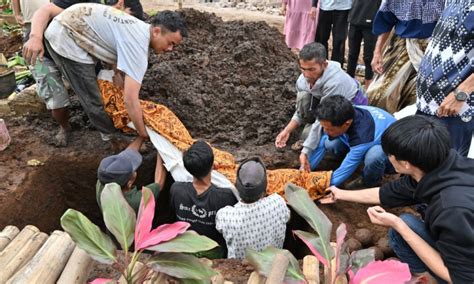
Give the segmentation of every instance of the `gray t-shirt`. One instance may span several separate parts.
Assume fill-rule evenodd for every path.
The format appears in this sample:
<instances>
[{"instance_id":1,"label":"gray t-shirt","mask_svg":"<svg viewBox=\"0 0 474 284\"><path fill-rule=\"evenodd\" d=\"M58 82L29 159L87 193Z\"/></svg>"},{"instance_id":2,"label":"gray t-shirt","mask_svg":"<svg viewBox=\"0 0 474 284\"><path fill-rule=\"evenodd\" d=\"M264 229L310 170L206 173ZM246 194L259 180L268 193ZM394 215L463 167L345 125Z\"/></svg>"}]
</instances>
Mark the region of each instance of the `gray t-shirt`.
<instances>
[{"instance_id":1,"label":"gray t-shirt","mask_svg":"<svg viewBox=\"0 0 474 284\"><path fill-rule=\"evenodd\" d=\"M80 63L93 64L98 59L110 64L116 64L119 69L139 83L141 83L147 68L150 42L150 25L113 7L92 3L84 3L74 5L66 9L53 20L46 31L45 36L53 49L61 56Z\"/></svg>"}]
</instances>

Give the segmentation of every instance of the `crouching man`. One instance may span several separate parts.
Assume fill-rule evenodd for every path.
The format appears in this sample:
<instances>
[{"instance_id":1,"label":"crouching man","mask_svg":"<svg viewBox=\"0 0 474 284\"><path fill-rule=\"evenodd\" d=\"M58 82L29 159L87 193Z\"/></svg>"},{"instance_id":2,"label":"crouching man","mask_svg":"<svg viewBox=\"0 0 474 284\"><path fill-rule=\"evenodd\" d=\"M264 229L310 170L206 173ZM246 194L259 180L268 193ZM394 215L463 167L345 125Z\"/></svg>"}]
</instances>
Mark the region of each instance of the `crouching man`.
<instances>
[{"instance_id":1,"label":"crouching man","mask_svg":"<svg viewBox=\"0 0 474 284\"><path fill-rule=\"evenodd\" d=\"M246 249L249 248L260 251L270 246L278 248L282 248L284 243L286 226L290 216L290 212L284 199L279 195L275 193L266 197L267 181L266 169L260 158L256 157L244 161L237 170L237 174L236 187L239 193L241 200L233 206L226 206L218 211L216 217L216 227L218 231L222 233L226 241L228 250L228 258L244 259Z\"/></svg>"},{"instance_id":2,"label":"crouching man","mask_svg":"<svg viewBox=\"0 0 474 284\"><path fill-rule=\"evenodd\" d=\"M382 205L388 207L408 206L419 203L427 203L424 220L409 214L404 214L399 217L387 212L380 206L371 207L367 211L372 223L390 227L389 234L390 245L401 260L409 265L412 274L431 273L441 284L445 281L455 283L474 283L474 160L460 156L455 150L450 149L450 140L448 130L436 120L423 116L413 116L401 119L390 126L382 136L382 146L397 172L404 175L400 179L383 185L384 186L355 191L340 190L336 187L330 187L331 194L326 198L321 200L321 203L331 203L340 200Z\"/></svg>"}]
</instances>

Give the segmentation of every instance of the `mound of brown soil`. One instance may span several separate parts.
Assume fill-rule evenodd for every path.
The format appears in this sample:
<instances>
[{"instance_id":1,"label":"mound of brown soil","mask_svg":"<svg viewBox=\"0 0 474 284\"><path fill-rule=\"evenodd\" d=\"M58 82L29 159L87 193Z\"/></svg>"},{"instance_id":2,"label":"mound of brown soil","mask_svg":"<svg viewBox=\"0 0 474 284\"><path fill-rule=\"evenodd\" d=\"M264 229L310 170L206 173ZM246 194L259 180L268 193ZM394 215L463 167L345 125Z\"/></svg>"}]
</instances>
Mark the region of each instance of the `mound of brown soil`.
<instances>
[{"instance_id":1,"label":"mound of brown soil","mask_svg":"<svg viewBox=\"0 0 474 284\"><path fill-rule=\"evenodd\" d=\"M176 113L190 131L193 137L204 139L219 147L238 155L255 154L272 156L276 150L273 143L276 136L289 120L294 110L295 101L294 84L299 74L296 56L289 51L284 42L283 37L276 29L263 22L246 23L241 21L224 22L213 14L205 13L190 9L180 11L188 23L189 35L174 52L151 57L150 66L143 83L141 97L166 105ZM257 151L255 147L264 147Z\"/></svg>"}]
</instances>

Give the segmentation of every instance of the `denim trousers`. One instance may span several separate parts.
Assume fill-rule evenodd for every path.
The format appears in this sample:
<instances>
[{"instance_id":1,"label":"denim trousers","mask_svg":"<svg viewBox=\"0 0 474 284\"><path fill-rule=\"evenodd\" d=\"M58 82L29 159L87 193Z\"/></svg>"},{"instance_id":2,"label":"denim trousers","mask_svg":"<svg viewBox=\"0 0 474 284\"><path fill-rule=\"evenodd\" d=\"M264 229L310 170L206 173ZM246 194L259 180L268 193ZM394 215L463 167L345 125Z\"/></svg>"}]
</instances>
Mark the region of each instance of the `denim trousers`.
<instances>
[{"instance_id":1,"label":"denim trousers","mask_svg":"<svg viewBox=\"0 0 474 284\"><path fill-rule=\"evenodd\" d=\"M383 177L384 173L395 173L395 172L387 156L382 149L381 145L373 145L366 153L364 159L364 166L362 174L363 181L365 185L370 186L374 186L379 185ZM349 147L342 142L342 141L338 139L332 140L326 140L324 143L326 151L336 156L341 157L345 156L349 151Z\"/></svg>"},{"instance_id":2,"label":"denim trousers","mask_svg":"<svg viewBox=\"0 0 474 284\"><path fill-rule=\"evenodd\" d=\"M408 264L410 269L411 273L417 273L428 272L440 283L448 283L441 279L436 275L432 273L429 269L423 262L406 242L398 232L391 228L390 227L388 234L389 242L390 246L394 251L398 258L404 263ZM408 227L425 241L432 247L436 250L435 240L431 237L430 233L423 220L411 214L405 214L400 215L400 217L408 226Z\"/></svg>"}]
</instances>

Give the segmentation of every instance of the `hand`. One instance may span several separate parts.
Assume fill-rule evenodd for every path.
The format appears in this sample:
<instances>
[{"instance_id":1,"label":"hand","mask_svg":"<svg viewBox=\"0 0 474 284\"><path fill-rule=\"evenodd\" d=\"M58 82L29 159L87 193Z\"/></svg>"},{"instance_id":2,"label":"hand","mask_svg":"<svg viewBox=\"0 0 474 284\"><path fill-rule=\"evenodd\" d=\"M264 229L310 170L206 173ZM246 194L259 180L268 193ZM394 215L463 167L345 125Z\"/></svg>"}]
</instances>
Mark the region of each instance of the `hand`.
<instances>
[{"instance_id":1,"label":"hand","mask_svg":"<svg viewBox=\"0 0 474 284\"><path fill-rule=\"evenodd\" d=\"M310 16L312 19L316 19L317 12L317 8L316 7L312 7L310 11Z\"/></svg>"},{"instance_id":2,"label":"hand","mask_svg":"<svg viewBox=\"0 0 474 284\"><path fill-rule=\"evenodd\" d=\"M15 15L15 18L17 22L20 26L24 26L24 20L22 16L20 15Z\"/></svg>"},{"instance_id":3,"label":"hand","mask_svg":"<svg viewBox=\"0 0 474 284\"><path fill-rule=\"evenodd\" d=\"M24 45L23 48L23 56L26 62L31 65L35 65L38 56L40 61L43 61L44 50L44 46L41 38L31 37L30 38Z\"/></svg>"},{"instance_id":4,"label":"hand","mask_svg":"<svg viewBox=\"0 0 474 284\"><path fill-rule=\"evenodd\" d=\"M286 4L282 3L282 5L280 9L280 14L284 16L286 15L286 10L287 10L286 8Z\"/></svg>"},{"instance_id":5,"label":"hand","mask_svg":"<svg viewBox=\"0 0 474 284\"><path fill-rule=\"evenodd\" d=\"M386 212L382 207L378 206L372 206L374 207L369 207L367 210L368 215L370 219L373 224L376 224L389 227L396 228L400 222L403 222L399 217L391 213Z\"/></svg>"},{"instance_id":6,"label":"hand","mask_svg":"<svg viewBox=\"0 0 474 284\"><path fill-rule=\"evenodd\" d=\"M281 131L276 138L275 145L278 148L282 148L286 146L286 142L288 141L290 134L286 129L285 129Z\"/></svg>"},{"instance_id":7,"label":"hand","mask_svg":"<svg viewBox=\"0 0 474 284\"><path fill-rule=\"evenodd\" d=\"M382 74L384 70L383 65L383 60L381 52L379 52L375 51L374 54L371 64L373 71L379 74Z\"/></svg>"},{"instance_id":8,"label":"hand","mask_svg":"<svg viewBox=\"0 0 474 284\"><path fill-rule=\"evenodd\" d=\"M305 153L301 153L299 157L300 163L300 170L302 170L306 172L311 172L311 169L309 161L307 155Z\"/></svg>"},{"instance_id":9,"label":"hand","mask_svg":"<svg viewBox=\"0 0 474 284\"><path fill-rule=\"evenodd\" d=\"M466 102L464 101L457 101L453 92L451 92L443 101L440 106L437 112L437 116L440 117L446 117L453 116L459 113L461 109Z\"/></svg>"},{"instance_id":10,"label":"hand","mask_svg":"<svg viewBox=\"0 0 474 284\"><path fill-rule=\"evenodd\" d=\"M335 186L330 186L332 187L327 188L324 193L328 195L324 197L319 200L320 203L323 204L330 204L334 203L339 199L341 190Z\"/></svg>"}]
</instances>

